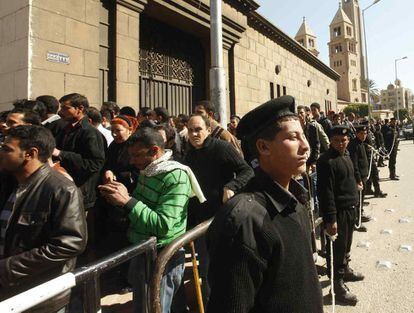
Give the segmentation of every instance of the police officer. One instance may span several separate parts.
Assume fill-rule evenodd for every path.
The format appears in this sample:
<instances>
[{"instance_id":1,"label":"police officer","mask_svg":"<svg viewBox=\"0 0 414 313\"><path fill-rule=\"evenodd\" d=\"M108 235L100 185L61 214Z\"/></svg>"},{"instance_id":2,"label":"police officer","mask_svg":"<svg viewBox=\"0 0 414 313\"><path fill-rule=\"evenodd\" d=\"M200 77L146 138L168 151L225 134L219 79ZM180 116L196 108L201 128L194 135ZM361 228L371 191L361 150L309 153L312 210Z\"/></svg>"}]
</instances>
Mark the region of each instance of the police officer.
<instances>
[{"instance_id":1,"label":"police officer","mask_svg":"<svg viewBox=\"0 0 414 313\"><path fill-rule=\"evenodd\" d=\"M398 133L397 129L396 120L395 118L391 118L390 123L385 129L383 133L384 135L384 141L385 147L389 154L389 161L388 165L390 174L390 179L393 180L399 180L398 175L396 175L396 160L398 148Z\"/></svg>"},{"instance_id":2,"label":"police officer","mask_svg":"<svg viewBox=\"0 0 414 313\"><path fill-rule=\"evenodd\" d=\"M369 173L369 162L365 146L365 142L368 134L366 125L355 125L355 138L351 140L348 149L352 162L353 162L355 178L358 186L358 190L362 192L361 202L364 203L364 193L366 190L366 184ZM361 218L361 222L367 222L371 220L370 217L363 214ZM357 228L358 231L366 232L367 228L363 225ZM357 219L360 217L357 215Z\"/></svg>"},{"instance_id":3,"label":"police officer","mask_svg":"<svg viewBox=\"0 0 414 313\"><path fill-rule=\"evenodd\" d=\"M333 128L330 135L330 149L321 156L317 163L317 188L320 208L327 233L331 236L338 235L337 239L333 242L334 278L334 289L335 297L337 301L347 305L356 305L357 301L357 296L350 292L344 281L360 281L365 277L361 274L352 270L349 266L350 255L354 226L356 215L356 207L358 203L358 190L352 161L347 150L350 129L346 126L340 125ZM330 251L330 245L327 245L327 259L328 271L330 274L330 258L332 251Z\"/></svg>"},{"instance_id":4,"label":"police officer","mask_svg":"<svg viewBox=\"0 0 414 313\"><path fill-rule=\"evenodd\" d=\"M207 313L254 312L268 313L281 312L323 312L321 290L312 255L311 244L311 229L305 205L308 199L306 191L302 186L291 178L306 171L306 163L310 150L298 118L294 113L294 99L288 95L261 105L244 116L238 125L237 134L249 149L249 155L257 158L256 176L252 179L244 191L233 197L217 213L207 234L210 257L209 279L211 288L211 294L207 309Z\"/></svg>"},{"instance_id":5,"label":"police officer","mask_svg":"<svg viewBox=\"0 0 414 313\"><path fill-rule=\"evenodd\" d=\"M372 195L377 198L384 198L388 195L381 191L379 181L379 173L377 165L373 153L374 153L373 148L378 149L375 134L376 131L375 126L373 123L370 126L367 121L367 127L368 134L366 139L364 143L367 155L368 161L369 159L371 171L366 184L366 188L364 191L364 195ZM372 190L372 186L374 186L374 190ZM371 121L374 122L376 121Z\"/></svg>"}]
</instances>

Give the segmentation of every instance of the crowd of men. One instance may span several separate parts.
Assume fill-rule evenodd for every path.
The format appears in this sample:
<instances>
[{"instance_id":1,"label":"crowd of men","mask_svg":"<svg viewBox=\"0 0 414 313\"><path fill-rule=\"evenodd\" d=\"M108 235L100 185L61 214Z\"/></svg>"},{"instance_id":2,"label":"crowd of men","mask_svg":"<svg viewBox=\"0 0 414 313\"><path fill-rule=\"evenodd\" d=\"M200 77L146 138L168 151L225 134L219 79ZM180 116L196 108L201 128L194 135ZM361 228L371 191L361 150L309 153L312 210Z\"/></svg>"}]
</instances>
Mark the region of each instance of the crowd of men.
<instances>
[{"instance_id":1,"label":"crowd of men","mask_svg":"<svg viewBox=\"0 0 414 313\"><path fill-rule=\"evenodd\" d=\"M104 102L100 108L91 107L85 96L73 92L59 99L46 95L30 100L16 101L12 110L0 113L0 298L4 299L75 268L77 256L83 256L88 261L153 236L157 237L157 247L159 251L193 227L213 217L213 222L207 234L195 243L199 258L204 303L208 312L323 312L321 291L314 261L316 251L313 215L322 215L327 235L330 239L337 235L332 251L327 244L326 259L334 258L334 290L337 301L354 306L358 300L343 282L362 280L363 275L352 270L349 265L353 230L368 231L364 224L371 219L363 213L364 196L387 197L380 189L378 170L389 159L390 180L398 180L395 167L398 148L398 131L395 119L383 122L358 118L351 112L347 117L342 113L328 112L325 117L317 102L307 106L296 106L294 98L286 96L264 103L241 118L232 115L227 130L220 126L214 106L207 100L196 104L192 115L171 116L165 108L141 108L138 113L131 107L119 107L115 102ZM161 304L164 312L185 312L186 306L179 289L184 275L185 251L181 248L168 263L161 284ZM143 257L137 257L120 273L123 287L132 286L134 312L148 312L146 268ZM70 292L65 292L33 308L37 312L69 312Z\"/></svg>"}]
</instances>

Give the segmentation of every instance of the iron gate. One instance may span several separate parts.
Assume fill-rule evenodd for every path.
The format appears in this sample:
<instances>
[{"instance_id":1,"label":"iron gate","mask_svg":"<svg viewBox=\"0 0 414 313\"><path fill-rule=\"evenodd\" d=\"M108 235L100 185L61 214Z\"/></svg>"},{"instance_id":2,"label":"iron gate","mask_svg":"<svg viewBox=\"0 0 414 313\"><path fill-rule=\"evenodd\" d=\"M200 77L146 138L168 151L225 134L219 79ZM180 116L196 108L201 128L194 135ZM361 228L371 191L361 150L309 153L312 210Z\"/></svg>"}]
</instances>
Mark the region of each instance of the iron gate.
<instances>
[{"instance_id":1,"label":"iron gate","mask_svg":"<svg viewBox=\"0 0 414 313\"><path fill-rule=\"evenodd\" d=\"M159 106L167 108L172 115L185 114L190 114L192 110L192 104L197 101L205 98L205 59L204 50L198 38L160 22L143 14L141 21L140 34L140 60L139 67L140 77L139 81L140 85L140 106L154 108Z\"/></svg>"}]
</instances>

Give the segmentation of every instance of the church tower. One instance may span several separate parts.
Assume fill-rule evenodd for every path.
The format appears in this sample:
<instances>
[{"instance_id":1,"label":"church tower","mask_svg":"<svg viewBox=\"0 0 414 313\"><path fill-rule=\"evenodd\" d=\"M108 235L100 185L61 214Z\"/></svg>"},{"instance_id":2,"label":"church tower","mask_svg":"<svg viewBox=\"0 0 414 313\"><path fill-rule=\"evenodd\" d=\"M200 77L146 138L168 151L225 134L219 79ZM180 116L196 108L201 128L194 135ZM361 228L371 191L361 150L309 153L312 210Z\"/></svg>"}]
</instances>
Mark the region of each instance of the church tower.
<instances>
[{"instance_id":1,"label":"church tower","mask_svg":"<svg viewBox=\"0 0 414 313\"><path fill-rule=\"evenodd\" d=\"M318 58L319 52L317 49L317 42L316 40L317 38L306 22L306 18L304 16L303 21L303 22L298 31L295 37L296 42L297 41L308 50Z\"/></svg>"},{"instance_id":2,"label":"church tower","mask_svg":"<svg viewBox=\"0 0 414 313\"><path fill-rule=\"evenodd\" d=\"M356 50L357 49L360 59L360 63L361 79L366 79L365 70L365 61L364 56L365 54L363 50L363 39L364 41L363 32L363 26L362 22L361 11L358 0L341 0L342 2L343 9L351 21L354 27L355 35L355 39L357 42Z\"/></svg>"},{"instance_id":3,"label":"church tower","mask_svg":"<svg viewBox=\"0 0 414 313\"><path fill-rule=\"evenodd\" d=\"M351 103L359 103L362 101L361 96L361 92L360 81L361 77L360 56L357 48L358 42L356 39L355 30L352 22L343 9L341 3L336 14L330 25L330 42L328 43L329 47L330 66L342 76L338 82L338 99Z\"/></svg>"}]
</instances>

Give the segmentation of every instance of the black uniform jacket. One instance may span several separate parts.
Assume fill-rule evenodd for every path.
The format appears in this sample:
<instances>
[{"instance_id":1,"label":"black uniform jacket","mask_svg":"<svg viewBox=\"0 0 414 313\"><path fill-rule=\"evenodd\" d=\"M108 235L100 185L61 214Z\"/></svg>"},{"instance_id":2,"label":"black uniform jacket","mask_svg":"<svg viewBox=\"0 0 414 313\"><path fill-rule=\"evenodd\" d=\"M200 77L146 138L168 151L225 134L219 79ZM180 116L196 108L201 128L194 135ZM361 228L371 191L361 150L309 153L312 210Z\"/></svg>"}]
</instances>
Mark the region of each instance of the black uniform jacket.
<instances>
[{"instance_id":1,"label":"black uniform jacket","mask_svg":"<svg viewBox=\"0 0 414 313\"><path fill-rule=\"evenodd\" d=\"M61 164L68 172L74 180L75 184L81 189L84 199L85 209L89 209L94 205L96 198L96 189L98 182L100 173L105 161L105 147L103 137L100 132L91 125L85 116L74 128L70 125L56 137L56 143L57 149L61 150L59 157Z\"/></svg>"},{"instance_id":2,"label":"black uniform jacket","mask_svg":"<svg viewBox=\"0 0 414 313\"><path fill-rule=\"evenodd\" d=\"M320 155L320 146L321 146L319 138L318 131L315 125L311 123L308 122L305 127L304 131L305 135L309 143L310 149L310 155L308 160L307 161L307 165L312 165L316 164L316 162Z\"/></svg>"},{"instance_id":3,"label":"black uniform jacket","mask_svg":"<svg viewBox=\"0 0 414 313\"><path fill-rule=\"evenodd\" d=\"M357 182L361 182L367 178L369 173L369 163L364 142L361 141L357 138L353 139L350 143L348 149L352 162L353 162L355 178Z\"/></svg>"},{"instance_id":4,"label":"black uniform jacket","mask_svg":"<svg viewBox=\"0 0 414 313\"><path fill-rule=\"evenodd\" d=\"M272 313L283 312L316 313L323 312L321 290L312 255L310 239L311 233L308 215L303 204L307 198L307 192L296 182L291 180L291 191L296 197L284 189L259 169L256 175L243 192L237 195L225 204L217 213L208 231L207 240L210 256L209 278L211 293L207 309L207 313Z\"/></svg>"},{"instance_id":5,"label":"black uniform jacket","mask_svg":"<svg viewBox=\"0 0 414 313\"><path fill-rule=\"evenodd\" d=\"M74 269L77 255L84 251L87 239L86 222L81 193L73 183L61 174L46 164L36 171L17 195L12 214L6 232L4 258L0 260L0 301ZM56 311L68 303L70 291L67 291L37 306L32 311L46 313ZM10 194L1 193L0 212L3 208Z\"/></svg>"},{"instance_id":6,"label":"black uniform jacket","mask_svg":"<svg viewBox=\"0 0 414 313\"><path fill-rule=\"evenodd\" d=\"M319 202L319 206L325 223L332 223L336 222L336 215L337 211L350 209L358 204L358 194L353 165L347 150L344 155L342 155L332 147L320 157L317 163L317 193Z\"/></svg>"},{"instance_id":7,"label":"black uniform jacket","mask_svg":"<svg viewBox=\"0 0 414 313\"><path fill-rule=\"evenodd\" d=\"M397 134L395 126L387 125L383 127L383 131L384 143L386 150L387 150L389 154L393 148L394 145L395 147L394 141L396 140Z\"/></svg>"}]
</instances>

